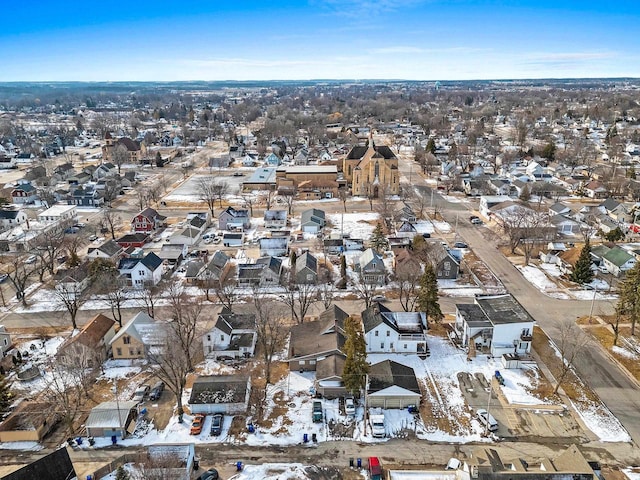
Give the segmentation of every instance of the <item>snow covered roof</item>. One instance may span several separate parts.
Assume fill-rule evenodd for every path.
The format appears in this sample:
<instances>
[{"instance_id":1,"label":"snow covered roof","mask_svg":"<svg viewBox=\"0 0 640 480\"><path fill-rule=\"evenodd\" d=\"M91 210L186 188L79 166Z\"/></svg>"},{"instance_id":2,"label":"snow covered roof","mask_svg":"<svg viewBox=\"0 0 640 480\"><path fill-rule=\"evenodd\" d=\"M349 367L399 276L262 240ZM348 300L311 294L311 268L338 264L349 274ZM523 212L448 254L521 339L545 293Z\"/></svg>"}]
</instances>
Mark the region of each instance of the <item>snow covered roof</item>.
<instances>
[{"instance_id":1,"label":"snow covered roof","mask_svg":"<svg viewBox=\"0 0 640 480\"><path fill-rule=\"evenodd\" d=\"M137 406L138 402L134 401L121 401L117 402L103 402L92 409L85 424L86 428L104 428L123 427L129 415L129 412Z\"/></svg>"}]
</instances>

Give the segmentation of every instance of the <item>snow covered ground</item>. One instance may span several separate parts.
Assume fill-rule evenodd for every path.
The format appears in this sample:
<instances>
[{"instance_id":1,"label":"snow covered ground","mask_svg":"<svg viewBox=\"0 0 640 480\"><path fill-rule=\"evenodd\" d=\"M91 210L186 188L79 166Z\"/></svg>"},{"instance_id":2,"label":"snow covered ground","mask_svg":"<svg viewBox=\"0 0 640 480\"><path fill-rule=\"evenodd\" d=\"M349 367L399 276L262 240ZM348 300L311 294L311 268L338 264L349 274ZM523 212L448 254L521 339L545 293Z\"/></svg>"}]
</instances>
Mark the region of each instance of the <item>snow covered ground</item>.
<instances>
[{"instance_id":1,"label":"snow covered ground","mask_svg":"<svg viewBox=\"0 0 640 480\"><path fill-rule=\"evenodd\" d=\"M329 214L327 218L332 224L332 231L339 233L350 234L351 238L358 239L369 240L377 222L381 221L379 214L375 212L359 212L357 213L347 213Z\"/></svg>"},{"instance_id":2,"label":"snow covered ground","mask_svg":"<svg viewBox=\"0 0 640 480\"><path fill-rule=\"evenodd\" d=\"M542 270L530 265L525 266L517 266L525 278L534 286L543 293L547 291L555 290L558 288L557 285L548 278Z\"/></svg>"}]
</instances>

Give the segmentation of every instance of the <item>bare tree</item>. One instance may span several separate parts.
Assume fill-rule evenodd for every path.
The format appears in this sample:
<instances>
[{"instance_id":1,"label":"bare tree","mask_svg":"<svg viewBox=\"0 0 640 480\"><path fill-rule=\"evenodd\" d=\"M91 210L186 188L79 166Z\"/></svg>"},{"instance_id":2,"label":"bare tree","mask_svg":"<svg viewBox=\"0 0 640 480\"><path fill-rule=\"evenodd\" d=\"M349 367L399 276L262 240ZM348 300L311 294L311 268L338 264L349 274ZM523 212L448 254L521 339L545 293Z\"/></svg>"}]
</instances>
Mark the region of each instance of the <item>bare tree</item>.
<instances>
[{"instance_id":1,"label":"bare tree","mask_svg":"<svg viewBox=\"0 0 640 480\"><path fill-rule=\"evenodd\" d=\"M139 295L138 299L144 306L146 308L147 314L153 318L155 315L155 308L158 301L164 289L164 285L161 283L154 285L147 283L143 288L139 290Z\"/></svg>"},{"instance_id":2,"label":"bare tree","mask_svg":"<svg viewBox=\"0 0 640 480\"><path fill-rule=\"evenodd\" d=\"M261 200L265 201L265 206L266 210L270 210L275 196L276 194L275 190L274 190L270 188L262 191Z\"/></svg>"},{"instance_id":3,"label":"bare tree","mask_svg":"<svg viewBox=\"0 0 640 480\"><path fill-rule=\"evenodd\" d=\"M274 356L282 350L286 344L288 333L288 328L283 321L286 316L282 308L275 303L269 302L259 290L254 290L253 295L253 306L256 316L257 336L257 340L264 364L266 382L271 384L271 366Z\"/></svg>"},{"instance_id":4,"label":"bare tree","mask_svg":"<svg viewBox=\"0 0 640 480\"><path fill-rule=\"evenodd\" d=\"M239 291L236 287L236 267L233 266L222 273L218 279L212 279L215 294L222 305L230 310L233 310L233 306L237 303L239 296Z\"/></svg>"},{"instance_id":5,"label":"bare tree","mask_svg":"<svg viewBox=\"0 0 640 480\"><path fill-rule=\"evenodd\" d=\"M588 340L587 336L580 327L570 320L566 320L561 323L559 327L559 335L556 343L556 347L561 357L561 361L559 362L558 373L555 374L556 385L552 394L557 394L560 388L568 378L573 369L573 365L576 358L580 351L587 346Z\"/></svg>"},{"instance_id":6,"label":"bare tree","mask_svg":"<svg viewBox=\"0 0 640 480\"><path fill-rule=\"evenodd\" d=\"M68 435L74 433L73 428L74 422L80 410L82 402L82 392L77 380L74 376L68 374L67 369L64 365L51 358L47 367L50 373L47 387L43 392L44 398L51 404L54 409L60 409L62 414L62 423L65 427L65 431Z\"/></svg>"},{"instance_id":7,"label":"bare tree","mask_svg":"<svg viewBox=\"0 0 640 480\"><path fill-rule=\"evenodd\" d=\"M335 285L330 281L325 282L318 283L318 296L325 310L329 308L333 304L335 297Z\"/></svg>"},{"instance_id":8,"label":"bare tree","mask_svg":"<svg viewBox=\"0 0 640 480\"><path fill-rule=\"evenodd\" d=\"M246 192L241 194L243 200L243 204L244 208L248 209L251 217L253 216L253 207L256 200L252 193L251 192L247 193Z\"/></svg>"},{"instance_id":9,"label":"bare tree","mask_svg":"<svg viewBox=\"0 0 640 480\"><path fill-rule=\"evenodd\" d=\"M27 307L26 292L29 280L36 271L36 262L26 263L27 257L24 255L18 255L13 257L5 256L2 257L4 271L7 275L8 279L13 286L16 292L16 297L22 301L23 306Z\"/></svg>"},{"instance_id":10,"label":"bare tree","mask_svg":"<svg viewBox=\"0 0 640 480\"><path fill-rule=\"evenodd\" d=\"M364 303L365 309L369 308L372 304L375 294L377 285L374 283L366 281L364 277L361 273L358 273L357 280L354 284L354 290L356 294Z\"/></svg>"},{"instance_id":11,"label":"bare tree","mask_svg":"<svg viewBox=\"0 0 640 480\"><path fill-rule=\"evenodd\" d=\"M65 242L68 241L65 236L64 229L68 224L63 224L60 228L50 229L42 232L38 237L34 245L33 253L39 258L39 275L41 283L46 272L53 276L55 272L56 259L65 248Z\"/></svg>"},{"instance_id":12,"label":"bare tree","mask_svg":"<svg viewBox=\"0 0 640 480\"><path fill-rule=\"evenodd\" d=\"M212 217L215 217L215 207L216 201L221 201L222 196L226 193L228 186L226 182L219 182L214 176L201 176L196 182L196 189L199 196L199 199L205 203L209 209Z\"/></svg>"},{"instance_id":13,"label":"bare tree","mask_svg":"<svg viewBox=\"0 0 640 480\"><path fill-rule=\"evenodd\" d=\"M413 311L418 299L419 283L421 272L421 268L418 261L413 261L413 258L408 258L396 266L395 275L395 279L398 285L399 300L402 307L405 312Z\"/></svg>"},{"instance_id":14,"label":"bare tree","mask_svg":"<svg viewBox=\"0 0 640 480\"><path fill-rule=\"evenodd\" d=\"M347 188L338 188L338 197L340 201L341 201L343 205L343 209L346 214L347 210L347 206L346 206L349 196Z\"/></svg>"},{"instance_id":15,"label":"bare tree","mask_svg":"<svg viewBox=\"0 0 640 480\"><path fill-rule=\"evenodd\" d=\"M55 282L52 290L57 304L66 310L70 317L73 329L77 329L77 321L76 323L77 314L84 300L84 293L85 287L82 282L74 281L73 277L74 273L78 274L81 272L73 272L67 277Z\"/></svg>"},{"instance_id":16,"label":"bare tree","mask_svg":"<svg viewBox=\"0 0 640 480\"><path fill-rule=\"evenodd\" d=\"M104 209L103 208L102 220L104 225L108 228L113 240L117 237L115 235L115 231L116 227L120 224L121 220L121 216L117 214L117 212L109 207Z\"/></svg>"},{"instance_id":17,"label":"bare tree","mask_svg":"<svg viewBox=\"0 0 640 480\"><path fill-rule=\"evenodd\" d=\"M291 271L288 273L289 281L285 282L286 288L285 293L279 296L280 301L290 309L292 317L296 323L300 324L304 322L304 319L312 305L319 301L318 288L316 284L305 283L303 284L296 284L293 277L293 273Z\"/></svg>"},{"instance_id":18,"label":"bare tree","mask_svg":"<svg viewBox=\"0 0 640 480\"><path fill-rule=\"evenodd\" d=\"M129 161L129 153L126 147L122 144L118 144L111 150L111 162L118 167L118 174L120 174L122 165Z\"/></svg>"},{"instance_id":19,"label":"bare tree","mask_svg":"<svg viewBox=\"0 0 640 480\"><path fill-rule=\"evenodd\" d=\"M168 389L175 395L177 403L178 421L182 424L184 414L182 399L187 377L191 369L182 347L181 340L177 337L175 329L165 324L165 336L163 344L154 350L149 352L148 357L151 363L156 367L155 374L160 380L164 381ZM195 352L195 342L190 348L194 348L193 354Z\"/></svg>"},{"instance_id":20,"label":"bare tree","mask_svg":"<svg viewBox=\"0 0 640 480\"><path fill-rule=\"evenodd\" d=\"M525 265L529 262L531 255L536 243L553 240L553 229L549 226L547 213L538 211L522 206L516 205L501 216L502 228L507 237L511 253L515 253L517 248L522 248L525 258Z\"/></svg>"},{"instance_id":21,"label":"bare tree","mask_svg":"<svg viewBox=\"0 0 640 480\"><path fill-rule=\"evenodd\" d=\"M202 302L187 295L184 289L180 284L174 283L168 288L168 296L172 319L169 323L170 328L173 332L173 337L178 341L186 360L189 371L193 371L195 348L194 346L198 344L197 339L199 332L199 328L198 321L201 317L203 306Z\"/></svg>"},{"instance_id":22,"label":"bare tree","mask_svg":"<svg viewBox=\"0 0 640 480\"><path fill-rule=\"evenodd\" d=\"M110 308L112 316L119 326L122 326L122 311L125 302L128 298L125 280L120 278L118 272L114 266L114 270L107 270L99 272L96 274L93 282L94 286L93 290L97 293L105 296Z\"/></svg>"}]
</instances>

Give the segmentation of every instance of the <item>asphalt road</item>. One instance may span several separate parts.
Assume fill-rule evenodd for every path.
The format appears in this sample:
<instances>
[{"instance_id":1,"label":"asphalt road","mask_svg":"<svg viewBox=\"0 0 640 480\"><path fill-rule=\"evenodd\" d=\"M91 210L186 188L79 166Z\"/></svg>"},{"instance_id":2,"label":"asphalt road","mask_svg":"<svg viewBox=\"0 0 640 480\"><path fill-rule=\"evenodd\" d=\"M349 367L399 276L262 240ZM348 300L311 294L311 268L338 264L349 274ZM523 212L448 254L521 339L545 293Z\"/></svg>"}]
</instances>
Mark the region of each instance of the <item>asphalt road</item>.
<instances>
[{"instance_id":1,"label":"asphalt road","mask_svg":"<svg viewBox=\"0 0 640 480\"><path fill-rule=\"evenodd\" d=\"M437 192L433 192L434 201L445 219L452 225L457 223L456 235L465 241L475 253L503 283L507 289L527 310L552 339L559 342L559 325L568 319L573 320L590 313L592 302L583 300L565 300L552 298L542 293L526 279L514 265L499 252L496 234L486 227L473 225L468 220L468 211L463 203L452 203L441 197ZM581 378L590 386L624 426L637 444L640 440L640 397L638 385L615 363L606 354L598 343L591 340L574 361L574 367ZM593 314L611 314L615 308L612 301L595 301L593 310ZM416 190L430 200L432 191L428 186L420 185Z\"/></svg>"}]
</instances>

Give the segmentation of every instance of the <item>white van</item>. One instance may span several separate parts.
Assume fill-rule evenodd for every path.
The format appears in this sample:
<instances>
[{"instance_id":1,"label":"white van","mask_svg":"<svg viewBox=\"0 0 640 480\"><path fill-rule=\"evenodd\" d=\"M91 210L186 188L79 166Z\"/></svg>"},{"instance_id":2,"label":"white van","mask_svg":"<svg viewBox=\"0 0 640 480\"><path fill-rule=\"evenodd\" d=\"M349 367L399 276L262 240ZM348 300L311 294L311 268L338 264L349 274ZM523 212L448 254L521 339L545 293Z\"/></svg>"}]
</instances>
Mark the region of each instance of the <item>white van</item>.
<instances>
[{"instance_id":1,"label":"white van","mask_svg":"<svg viewBox=\"0 0 640 480\"><path fill-rule=\"evenodd\" d=\"M498 423L492 415L488 411L480 408L477 412L477 417L481 424L490 431L497 431L499 427Z\"/></svg>"}]
</instances>

